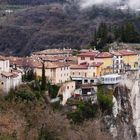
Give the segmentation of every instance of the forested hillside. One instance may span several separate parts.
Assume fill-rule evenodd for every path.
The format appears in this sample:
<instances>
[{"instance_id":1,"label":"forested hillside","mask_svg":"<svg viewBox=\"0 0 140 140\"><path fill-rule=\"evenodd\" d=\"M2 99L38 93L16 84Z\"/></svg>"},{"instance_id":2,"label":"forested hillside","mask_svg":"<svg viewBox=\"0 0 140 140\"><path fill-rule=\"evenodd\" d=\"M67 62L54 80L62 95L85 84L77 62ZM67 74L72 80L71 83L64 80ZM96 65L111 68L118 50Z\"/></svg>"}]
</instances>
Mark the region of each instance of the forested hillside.
<instances>
[{"instance_id":1,"label":"forested hillside","mask_svg":"<svg viewBox=\"0 0 140 140\"><path fill-rule=\"evenodd\" d=\"M5 4L0 7L0 52L9 55L29 55L31 52L48 48L82 48L86 47L90 45L97 45L93 43L95 38L95 33L102 22L108 29L107 37L105 41L103 37L106 33L104 34L97 35L100 50L109 42L116 41L133 42L138 42L139 38L138 32L139 34L140 24L139 15L134 13L125 12L118 10L117 11L110 8L93 7L89 9L80 10L78 6L74 3L69 4L69 3L62 4L58 1L54 1L59 3L41 5L37 4L37 5L23 5L23 3L15 6L16 2L15 0L9 0L7 2L15 5L7 5ZM125 35L131 32L127 32L129 31L124 32L125 39L116 35L120 33L120 29L128 24L129 22L132 27L132 31L134 36L129 39ZM32 0L28 1L24 0L18 2L28 2L32 3L37 1ZM12 9L13 11L9 13L4 12L9 9ZM45 0L44 1L49 3L51 1ZM103 39L104 41L100 41Z\"/></svg>"}]
</instances>

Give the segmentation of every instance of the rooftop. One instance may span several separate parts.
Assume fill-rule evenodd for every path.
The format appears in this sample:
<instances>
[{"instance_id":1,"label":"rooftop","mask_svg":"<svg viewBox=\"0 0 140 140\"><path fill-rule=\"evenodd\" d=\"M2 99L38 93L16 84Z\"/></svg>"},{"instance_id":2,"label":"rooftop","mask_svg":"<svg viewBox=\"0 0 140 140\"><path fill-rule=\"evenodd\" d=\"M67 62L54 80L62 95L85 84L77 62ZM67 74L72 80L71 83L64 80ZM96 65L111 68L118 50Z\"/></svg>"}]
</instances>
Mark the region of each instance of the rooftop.
<instances>
[{"instance_id":1,"label":"rooftop","mask_svg":"<svg viewBox=\"0 0 140 140\"><path fill-rule=\"evenodd\" d=\"M49 55L62 54L71 54L73 51L71 49L67 49L63 48L65 49L49 49L41 51L35 52L32 53L35 55Z\"/></svg>"},{"instance_id":2,"label":"rooftop","mask_svg":"<svg viewBox=\"0 0 140 140\"><path fill-rule=\"evenodd\" d=\"M119 50L117 51L123 55L123 56L136 55L137 55L137 53L133 51L129 50Z\"/></svg>"},{"instance_id":3,"label":"rooftop","mask_svg":"<svg viewBox=\"0 0 140 140\"><path fill-rule=\"evenodd\" d=\"M104 63L100 62L93 62L92 65L94 67L98 67L102 65Z\"/></svg>"},{"instance_id":4,"label":"rooftop","mask_svg":"<svg viewBox=\"0 0 140 140\"><path fill-rule=\"evenodd\" d=\"M116 51L113 51L110 53L116 56L123 56L120 52Z\"/></svg>"},{"instance_id":5,"label":"rooftop","mask_svg":"<svg viewBox=\"0 0 140 140\"><path fill-rule=\"evenodd\" d=\"M97 52L83 52L79 54L76 56L83 57L94 57L99 53Z\"/></svg>"},{"instance_id":6,"label":"rooftop","mask_svg":"<svg viewBox=\"0 0 140 140\"><path fill-rule=\"evenodd\" d=\"M76 64L78 65L72 65L71 64L70 69L88 69L88 65L80 65Z\"/></svg>"},{"instance_id":7,"label":"rooftop","mask_svg":"<svg viewBox=\"0 0 140 140\"><path fill-rule=\"evenodd\" d=\"M14 78L18 77L18 74L10 72L4 72L0 74L3 75L1 76L8 78L9 77Z\"/></svg>"},{"instance_id":8,"label":"rooftop","mask_svg":"<svg viewBox=\"0 0 140 140\"><path fill-rule=\"evenodd\" d=\"M113 56L111 53L107 52L103 52L99 53L96 57L97 58L112 58Z\"/></svg>"}]
</instances>

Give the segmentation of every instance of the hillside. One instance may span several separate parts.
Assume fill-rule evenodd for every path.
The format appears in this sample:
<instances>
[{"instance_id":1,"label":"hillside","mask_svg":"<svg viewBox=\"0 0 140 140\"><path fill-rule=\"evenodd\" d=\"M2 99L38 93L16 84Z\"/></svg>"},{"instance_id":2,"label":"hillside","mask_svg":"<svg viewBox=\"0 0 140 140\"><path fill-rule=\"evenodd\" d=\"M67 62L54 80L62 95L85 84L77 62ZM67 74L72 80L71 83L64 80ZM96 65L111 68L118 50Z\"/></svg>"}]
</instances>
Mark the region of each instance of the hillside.
<instances>
[{"instance_id":1,"label":"hillside","mask_svg":"<svg viewBox=\"0 0 140 140\"><path fill-rule=\"evenodd\" d=\"M139 30L139 18L125 12L115 10L106 8L96 7L90 8L92 9L81 10L75 5L71 5L67 4L63 5L54 3L56 4L39 5L33 6L16 7L13 12L1 14L0 21L1 21L0 32L0 49L1 53L8 55L29 55L31 52L48 48L82 48L87 46L93 40L95 28L97 28L100 22L106 22L108 26L113 25L122 24L127 21L131 20L135 22L138 30Z\"/></svg>"}]
</instances>

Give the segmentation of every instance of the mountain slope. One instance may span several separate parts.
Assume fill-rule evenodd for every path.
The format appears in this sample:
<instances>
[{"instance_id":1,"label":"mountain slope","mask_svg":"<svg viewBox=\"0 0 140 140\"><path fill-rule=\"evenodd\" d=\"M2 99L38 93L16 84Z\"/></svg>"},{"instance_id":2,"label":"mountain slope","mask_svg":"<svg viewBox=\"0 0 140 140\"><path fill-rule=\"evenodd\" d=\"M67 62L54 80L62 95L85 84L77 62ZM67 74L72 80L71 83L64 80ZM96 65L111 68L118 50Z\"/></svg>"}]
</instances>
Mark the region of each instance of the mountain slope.
<instances>
[{"instance_id":1,"label":"mountain slope","mask_svg":"<svg viewBox=\"0 0 140 140\"><path fill-rule=\"evenodd\" d=\"M88 45L93 39L95 28L97 28L100 22L106 22L108 26L111 25L122 24L128 20L133 20L132 15L118 10L118 11L111 9L98 7L94 7L88 10L87 9L80 11L76 5L63 4L51 4L47 5L28 6L23 9L15 10L13 13L7 14L1 17L0 40L0 51L5 54L12 55L29 55L31 52L48 48L82 48ZM139 20L137 17L136 22L137 28L139 25Z\"/></svg>"}]
</instances>

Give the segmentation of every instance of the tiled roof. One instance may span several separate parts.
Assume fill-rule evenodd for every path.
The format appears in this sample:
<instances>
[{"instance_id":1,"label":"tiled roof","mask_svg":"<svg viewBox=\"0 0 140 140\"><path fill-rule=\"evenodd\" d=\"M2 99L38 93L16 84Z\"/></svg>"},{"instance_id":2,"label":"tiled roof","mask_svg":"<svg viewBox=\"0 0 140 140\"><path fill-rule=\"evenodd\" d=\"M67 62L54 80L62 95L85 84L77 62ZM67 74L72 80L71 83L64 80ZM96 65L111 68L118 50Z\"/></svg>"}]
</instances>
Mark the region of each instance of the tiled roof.
<instances>
[{"instance_id":1,"label":"tiled roof","mask_svg":"<svg viewBox=\"0 0 140 140\"><path fill-rule=\"evenodd\" d=\"M83 57L94 57L99 53L97 52L83 52L85 53L81 53L76 56Z\"/></svg>"},{"instance_id":2,"label":"tiled roof","mask_svg":"<svg viewBox=\"0 0 140 140\"><path fill-rule=\"evenodd\" d=\"M71 64L70 69L88 69L88 66L86 65L72 65Z\"/></svg>"},{"instance_id":3,"label":"tiled roof","mask_svg":"<svg viewBox=\"0 0 140 140\"><path fill-rule=\"evenodd\" d=\"M96 57L97 58L112 58L113 56L111 53L107 52L103 52L99 53Z\"/></svg>"},{"instance_id":4,"label":"tiled roof","mask_svg":"<svg viewBox=\"0 0 140 140\"><path fill-rule=\"evenodd\" d=\"M33 54L38 55L49 55L62 54L68 54L72 53L73 50L69 49L49 49L45 50L36 52L33 52Z\"/></svg>"},{"instance_id":5,"label":"tiled roof","mask_svg":"<svg viewBox=\"0 0 140 140\"><path fill-rule=\"evenodd\" d=\"M0 61L4 61L9 59L8 58L4 56L0 55Z\"/></svg>"},{"instance_id":6,"label":"tiled roof","mask_svg":"<svg viewBox=\"0 0 140 140\"><path fill-rule=\"evenodd\" d=\"M18 77L18 74L10 72L4 72L0 74L4 77L8 77L7 78L9 77L14 78Z\"/></svg>"},{"instance_id":7,"label":"tiled roof","mask_svg":"<svg viewBox=\"0 0 140 140\"><path fill-rule=\"evenodd\" d=\"M93 62L92 65L94 67L98 67L102 65L104 63L100 62Z\"/></svg>"},{"instance_id":8,"label":"tiled roof","mask_svg":"<svg viewBox=\"0 0 140 140\"><path fill-rule=\"evenodd\" d=\"M118 52L122 54L123 56L136 55L137 55L137 53L133 51L129 50L119 50Z\"/></svg>"},{"instance_id":9,"label":"tiled roof","mask_svg":"<svg viewBox=\"0 0 140 140\"><path fill-rule=\"evenodd\" d=\"M45 67L49 69L50 68L58 68L65 67L69 67L69 64L68 64L64 62L51 62L49 63L48 61L46 64L45 62Z\"/></svg>"},{"instance_id":10,"label":"tiled roof","mask_svg":"<svg viewBox=\"0 0 140 140\"><path fill-rule=\"evenodd\" d=\"M78 60L77 56L70 56L65 59L68 61L72 61L77 62Z\"/></svg>"},{"instance_id":11,"label":"tiled roof","mask_svg":"<svg viewBox=\"0 0 140 140\"><path fill-rule=\"evenodd\" d=\"M119 52L117 51L113 51L110 53L116 56L121 56L123 55Z\"/></svg>"}]
</instances>

